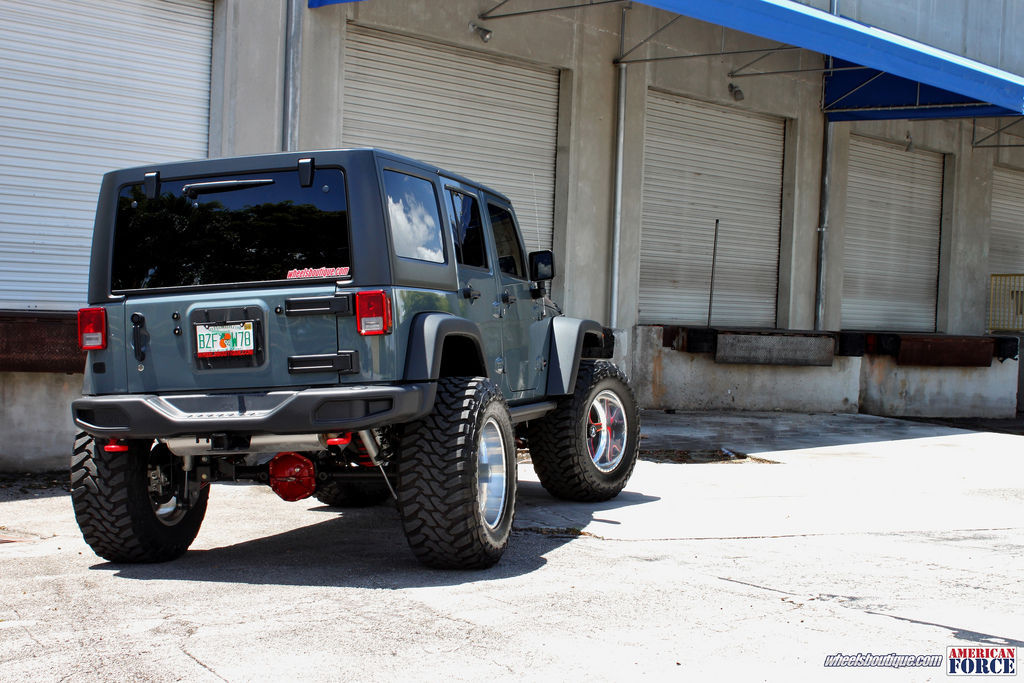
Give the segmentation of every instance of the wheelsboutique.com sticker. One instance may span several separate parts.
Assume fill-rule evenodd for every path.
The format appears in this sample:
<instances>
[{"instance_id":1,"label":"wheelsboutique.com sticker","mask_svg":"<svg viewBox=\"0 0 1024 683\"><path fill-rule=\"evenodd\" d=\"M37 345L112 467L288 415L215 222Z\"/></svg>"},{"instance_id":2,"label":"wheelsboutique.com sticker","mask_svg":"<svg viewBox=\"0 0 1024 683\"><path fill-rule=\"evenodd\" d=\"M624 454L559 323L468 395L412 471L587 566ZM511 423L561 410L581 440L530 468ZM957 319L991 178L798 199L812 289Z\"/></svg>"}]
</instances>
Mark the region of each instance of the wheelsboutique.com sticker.
<instances>
[{"instance_id":1,"label":"wheelsboutique.com sticker","mask_svg":"<svg viewBox=\"0 0 1024 683\"><path fill-rule=\"evenodd\" d=\"M951 675L966 675L970 676L985 675L1017 675L1017 647L961 647L953 646L947 648L947 659L946 674Z\"/></svg>"}]
</instances>

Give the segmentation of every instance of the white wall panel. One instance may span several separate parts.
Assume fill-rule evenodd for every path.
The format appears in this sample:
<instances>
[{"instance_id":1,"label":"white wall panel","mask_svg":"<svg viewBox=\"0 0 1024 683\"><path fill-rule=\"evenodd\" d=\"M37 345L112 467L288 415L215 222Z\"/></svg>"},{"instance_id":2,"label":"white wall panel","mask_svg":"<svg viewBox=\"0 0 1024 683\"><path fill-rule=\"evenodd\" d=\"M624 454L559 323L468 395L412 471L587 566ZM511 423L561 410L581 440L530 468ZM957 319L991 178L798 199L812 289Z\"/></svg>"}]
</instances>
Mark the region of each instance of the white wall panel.
<instances>
[{"instance_id":1,"label":"white wall panel","mask_svg":"<svg viewBox=\"0 0 1024 683\"><path fill-rule=\"evenodd\" d=\"M708 324L716 218L719 223L711 325L774 327L776 323L782 171L785 133L784 120L653 92L648 95L645 138L640 277L640 323Z\"/></svg>"},{"instance_id":2,"label":"white wall panel","mask_svg":"<svg viewBox=\"0 0 1024 683\"><path fill-rule=\"evenodd\" d=\"M1012 274L1024 274L1024 172L1004 168L996 167L993 172L990 243L989 250L989 273Z\"/></svg>"},{"instance_id":3,"label":"white wall panel","mask_svg":"<svg viewBox=\"0 0 1024 683\"><path fill-rule=\"evenodd\" d=\"M896 331L935 331L935 322L942 200L943 158L941 154L918 150L907 151L902 147L851 135L850 143L848 192L843 259L842 327L846 329L882 329Z\"/></svg>"},{"instance_id":4,"label":"white wall panel","mask_svg":"<svg viewBox=\"0 0 1024 683\"><path fill-rule=\"evenodd\" d=\"M492 187L512 199L529 250L551 248L559 85L559 71L516 62L501 61L474 52L350 25L347 35L342 140L345 147L378 147L426 161Z\"/></svg>"},{"instance_id":5,"label":"white wall panel","mask_svg":"<svg viewBox=\"0 0 1024 683\"><path fill-rule=\"evenodd\" d=\"M157 161L203 157L207 155L212 27L212 0L63 0L57 3L34 0L3 0L0 4L0 309L65 310L84 306L92 225L101 175L113 169Z\"/></svg>"}]
</instances>

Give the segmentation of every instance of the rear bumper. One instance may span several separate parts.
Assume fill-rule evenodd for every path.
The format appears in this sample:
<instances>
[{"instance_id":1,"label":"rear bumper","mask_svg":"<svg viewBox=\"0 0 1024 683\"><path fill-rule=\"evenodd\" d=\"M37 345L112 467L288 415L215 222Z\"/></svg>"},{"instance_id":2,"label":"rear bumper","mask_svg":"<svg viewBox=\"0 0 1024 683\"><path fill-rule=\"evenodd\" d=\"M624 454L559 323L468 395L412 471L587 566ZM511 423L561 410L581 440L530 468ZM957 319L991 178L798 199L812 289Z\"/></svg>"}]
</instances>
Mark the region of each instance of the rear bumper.
<instances>
[{"instance_id":1,"label":"rear bumper","mask_svg":"<svg viewBox=\"0 0 1024 683\"><path fill-rule=\"evenodd\" d=\"M291 434L351 431L415 420L432 411L437 383L425 382L398 386L379 385L323 388L257 393L162 395L133 394L83 397L72 402L73 419L77 426L93 436L109 438L161 438L186 435L222 433L256 434L260 433Z\"/></svg>"}]
</instances>

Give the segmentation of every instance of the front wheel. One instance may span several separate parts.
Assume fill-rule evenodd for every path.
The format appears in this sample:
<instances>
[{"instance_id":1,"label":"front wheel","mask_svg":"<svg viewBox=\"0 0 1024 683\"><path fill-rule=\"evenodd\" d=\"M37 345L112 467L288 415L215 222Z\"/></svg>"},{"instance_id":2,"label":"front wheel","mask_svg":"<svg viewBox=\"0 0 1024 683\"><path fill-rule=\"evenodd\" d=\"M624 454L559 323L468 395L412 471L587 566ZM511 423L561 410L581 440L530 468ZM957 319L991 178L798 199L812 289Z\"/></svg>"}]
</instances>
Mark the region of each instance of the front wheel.
<instances>
[{"instance_id":1,"label":"front wheel","mask_svg":"<svg viewBox=\"0 0 1024 683\"><path fill-rule=\"evenodd\" d=\"M156 445L151 441L130 441L127 452L108 452L88 434L81 433L76 438L71 465L71 492L75 516L85 540L98 555L112 562L139 563L168 561L184 554L198 533L207 507L210 486L189 482L181 460L162 445Z\"/></svg>"},{"instance_id":2,"label":"front wheel","mask_svg":"<svg viewBox=\"0 0 1024 683\"><path fill-rule=\"evenodd\" d=\"M433 414L404 427L398 462L398 505L409 546L421 562L431 567L467 569L490 567L499 560L507 545L513 521L517 484L517 467L513 431L507 405L499 390L489 379L481 377L444 378L439 381Z\"/></svg>"},{"instance_id":3,"label":"front wheel","mask_svg":"<svg viewBox=\"0 0 1024 683\"><path fill-rule=\"evenodd\" d=\"M611 363L604 361L583 360L580 364L573 395L560 400L555 409L539 420L529 422L528 436L531 459L540 482L549 493L558 498L577 501L603 501L615 497L625 486L635 466L639 441L639 415L633 394L624 375Z\"/></svg>"}]
</instances>

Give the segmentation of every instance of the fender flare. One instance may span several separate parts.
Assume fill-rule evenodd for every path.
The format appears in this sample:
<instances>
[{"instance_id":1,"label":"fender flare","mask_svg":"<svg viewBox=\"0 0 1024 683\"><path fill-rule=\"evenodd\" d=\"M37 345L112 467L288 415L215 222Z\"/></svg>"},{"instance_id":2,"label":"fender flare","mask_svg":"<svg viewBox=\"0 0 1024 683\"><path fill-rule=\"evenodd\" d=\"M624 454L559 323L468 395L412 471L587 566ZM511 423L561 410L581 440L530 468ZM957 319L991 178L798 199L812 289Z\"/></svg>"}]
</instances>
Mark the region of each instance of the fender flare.
<instances>
[{"instance_id":1,"label":"fender flare","mask_svg":"<svg viewBox=\"0 0 1024 683\"><path fill-rule=\"evenodd\" d=\"M445 340L449 337L464 337L470 339L475 352L481 375L488 376L486 363L484 359L482 336L476 323L449 313L435 312L424 312L416 315L411 324L408 340L404 373L405 381L436 381L440 375L443 348Z\"/></svg>"},{"instance_id":2,"label":"fender flare","mask_svg":"<svg viewBox=\"0 0 1024 683\"><path fill-rule=\"evenodd\" d=\"M551 320L551 346L549 356L549 367L547 381L546 394L550 396L572 394L574 390L585 338L590 334L596 335L599 339L604 339L604 329L597 321L559 316Z\"/></svg>"}]
</instances>

